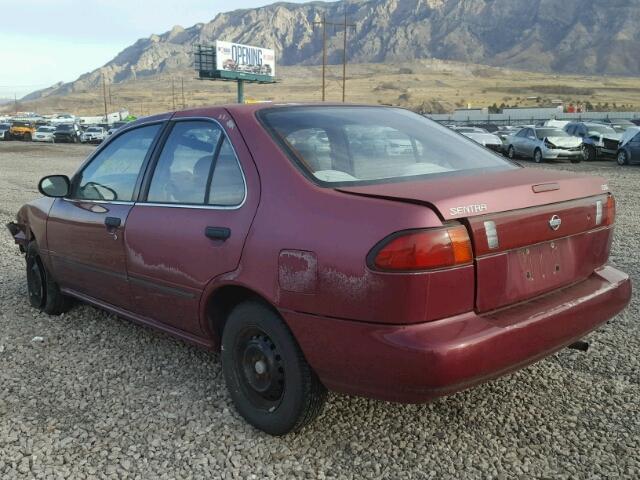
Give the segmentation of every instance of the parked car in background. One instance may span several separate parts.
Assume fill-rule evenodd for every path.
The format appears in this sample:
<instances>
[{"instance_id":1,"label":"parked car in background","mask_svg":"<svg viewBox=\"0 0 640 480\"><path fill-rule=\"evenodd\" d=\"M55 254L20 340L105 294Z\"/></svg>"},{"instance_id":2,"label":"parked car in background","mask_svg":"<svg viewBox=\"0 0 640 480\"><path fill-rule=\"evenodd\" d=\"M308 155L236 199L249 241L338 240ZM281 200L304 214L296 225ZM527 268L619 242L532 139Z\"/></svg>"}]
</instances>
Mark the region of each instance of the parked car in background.
<instances>
[{"instance_id":1,"label":"parked car in background","mask_svg":"<svg viewBox=\"0 0 640 480\"><path fill-rule=\"evenodd\" d=\"M29 304L52 315L69 310L72 297L219 352L230 397L242 416L255 427L278 436L301 428L320 414L328 390L392 401L420 403L467 388L525 366L571 344L609 320L627 305L631 296L630 277L607 264L613 233L615 202L606 180L595 176L522 167L411 111L377 106L277 105L256 104L207 107L140 119L116 132L69 178L62 174L44 177L37 186L44 196L22 207L8 229L25 256ZM400 153L393 148L381 148L375 157L350 146L352 137L368 130L398 133L379 137L386 144L408 136L413 150ZM328 149L316 147L328 140Z\"/></svg>"},{"instance_id":2,"label":"parked car in background","mask_svg":"<svg viewBox=\"0 0 640 480\"><path fill-rule=\"evenodd\" d=\"M7 123L0 123L0 140L10 140L10 132L11 124Z\"/></svg>"},{"instance_id":3,"label":"parked car in background","mask_svg":"<svg viewBox=\"0 0 640 480\"><path fill-rule=\"evenodd\" d=\"M36 131L33 138L33 141L38 142L45 142L54 143L54 133L57 127L49 126L39 126Z\"/></svg>"},{"instance_id":4,"label":"parked car in background","mask_svg":"<svg viewBox=\"0 0 640 480\"><path fill-rule=\"evenodd\" d=\"M507 139L510 136L518 132L522 128L515 126L498 126L498 130L495 134L501 139L502 143L502 149L503 153L506 153Z\"/></svg>"},{"instance_id":5,"label":"parked car in background","mask_svg":"<svg viewBox=\"0 0 640 480\"><path fill-rule=\"evenodd\" d=\"M87 143L91 143L98 144L102 142L107 136L106 132L103 127L95 126L89 126L83 133L83 141Z\"/></svg>"},{"instance_id":6,"label":"parked car in background","mask_svg":"<svg viewBox=\"0 0 640 480\"><path fill-rule=\"evenodd\" d=\"M616 160L619 165L634 164L640 163L640 127L634 126L629 128L624 132L621 140L619 149L616 156Z\"/></svg>"},{"instance_id":7,"label":"parked car in background","mask_svg":"<svg viewBox=\"0 0 640 480\"><path fill-rule=\"evenodd\" d=\"M77 143L81 142L81 130L77 124L61 124L56 127L54 134L54 141L57 143Z\"/></svg>"},{"instance_id":8,"label":"parked car in background","mask_svg":"<svg viewBox=\"0 0 640 480\"><path fill-rule=\"evenodd\" d=\"M17 139L25 141L31 141L34 135L36 130L36 126L34 122L24 121L15 121L11 123L10 131L10 135L11 139Z\"/></svg>"},{"instance_id":9,"label":"parked car in background","mask_svg":"<svg viewBox=\"0 0 640 480\"><path fill-rule=\"evenodd\" d=\"M615 131L619 133L623 133L628 128L636 126L631 120L623 119L605 119L593 123L601 123L612 127Z\"/></svg>"},{"instance_id":10,"label":"parked car in background","mask_svg":"<svg viewBox=\"0 0 640 480\"><path fill-rule=\"evenodd\" d=\"M544 122L543 126L552 127L560 129L565 129L563 128L572 121L568 120L563 120L551 119Z\"/></svg>"},{"instance_id":11,"label":"parked car in background","mask_svg":"<svg viewBox=\"0 0 640 480\"><path fill-rule=\"evenodd\" d=\"M502 140L497 135L493 134L482 128L476 127L455 127L454 130L459 133L487 148L496 152L501 152L503 147Z\"/></svg>"},{"instance_id":12,"label":"parked car in background","mask_svg":"<svg viewBox=\"0 0 640 480\"><path fill-rule=\"evenodd\" d=\"M538 163L540 163L545 160L560 159L568 159L573 163L577 163L581 161L583 157L582 146L581 140L568 134L562 130L557 128L542 126L544 127L526 127L508 138L506 146L507 154L510 158L522 157L529 158Z\"/></svg>"},{"instance_id":13,"label":"parked car in background","mask_svg":"<svg viewBox=\"0 0 640 480\"><path fill-rule=\"evenodd\" d=\"M604 157L615 158L618 150L621 134L615 131L612 127L600 123L588 122L574 122L565 126L564 130L570 135L581 138L584 160L591 161Z\"/></svg>"}]
</instances>

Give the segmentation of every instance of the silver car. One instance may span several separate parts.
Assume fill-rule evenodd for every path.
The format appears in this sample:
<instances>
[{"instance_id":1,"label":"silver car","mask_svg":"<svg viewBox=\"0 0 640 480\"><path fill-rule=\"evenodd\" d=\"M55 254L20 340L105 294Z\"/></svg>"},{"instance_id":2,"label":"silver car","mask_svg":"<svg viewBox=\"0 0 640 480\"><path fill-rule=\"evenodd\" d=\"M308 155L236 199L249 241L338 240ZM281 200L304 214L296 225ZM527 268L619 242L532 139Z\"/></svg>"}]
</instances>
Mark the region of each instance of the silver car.
<instances>
[{"instance_id":1,"label":"silver car","mask_svg":"<svg viewBox=\"0 0 640 480\"><path fill-rule=\"evenodd\" d=\"M562 130L552 127L525 127L516 133L508 137L506 143L507 154L510 158L523 157L533 159L536 163L540 163L546 160L567 158L573 163L577 163L583 160L582 143L581 138L573 137Z\"/></svg>"},{"instance_id":2,"label":"silver car","mask_svg":"<svg viewBox=\"0 0 640 480\"><path fill-rule=\"evenodd\" d=\"M454 130L471 139L483 146L496 152L501 152L503 144L501 139L497 135L490 133L486 130L478 127L453 127Z\"/></svg>"},{"instance_id":3,"label":"silver car","mask_svg":"<svg viewBox=\"0 0 640 480\"><path fill-rule=\"evenodd\" d=\"M54 143L54 133L57 128L50 126L40 126L36 131L31 141L37 142L41 142Z\"/></svg>"}]
</instances>

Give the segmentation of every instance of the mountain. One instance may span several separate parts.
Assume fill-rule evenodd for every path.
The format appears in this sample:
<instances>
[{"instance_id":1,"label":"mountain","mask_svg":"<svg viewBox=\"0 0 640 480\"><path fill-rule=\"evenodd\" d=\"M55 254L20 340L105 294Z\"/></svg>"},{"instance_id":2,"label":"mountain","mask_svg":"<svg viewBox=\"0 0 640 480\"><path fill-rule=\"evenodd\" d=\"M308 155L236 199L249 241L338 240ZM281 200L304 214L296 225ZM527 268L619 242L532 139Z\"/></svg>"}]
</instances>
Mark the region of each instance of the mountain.
<instances>
[{"instance_id":1,"label":"mountain","mask_svg":"<svg viewBox=\"0 0 640 480\"><path fill-rule=\"evenodd\" d=\"M356 28L348 32L348 62L365 63L398 62L416 59L433 58L543 72L572 73L599 75L640 75L640 0L343 0L338 2L278 3L258 8L221 13L208 23L200 23L188 28L177 26L166 33L139 40L102 67L81 76L75 81L30 94L25 100L56 94L64 94L100 86L103 75L110 82L116 83L191 68L191 44L210 43L217 39L275 48L279 65L307 65L320 63L322 58L322 30L314 26L325 14L328 21L342 22L345 11ZM329 63L339 63L342 57L342 31L327 28Z\"/></svg>"}]
</instances>

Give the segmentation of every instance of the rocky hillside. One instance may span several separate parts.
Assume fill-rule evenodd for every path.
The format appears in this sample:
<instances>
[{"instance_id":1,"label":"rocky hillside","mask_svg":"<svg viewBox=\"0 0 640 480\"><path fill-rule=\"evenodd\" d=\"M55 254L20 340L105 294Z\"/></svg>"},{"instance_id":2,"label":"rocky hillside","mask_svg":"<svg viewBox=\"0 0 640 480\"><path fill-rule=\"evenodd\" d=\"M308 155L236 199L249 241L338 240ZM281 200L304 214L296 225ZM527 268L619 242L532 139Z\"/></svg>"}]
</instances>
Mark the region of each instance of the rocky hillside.
<instances>
[{"instance_id":1,"label":"rocky hillside","mask_svg":"<svg viewBox=\"0 0 640 480\"><path fill-rule=\"evenodd\" d=\"M176 27L166 33L139 40L101 68L83 75L76 81L31 94L25 98L30 99L53 94L62 94L99 86L102 76L115 83L191 67L191 44L211 42L218 39L276 48L279 65L319 64L322 53L322 31L312 25L325 15L329 21L343 21L345 8L350 21L356 24L356 31L350 31L348 57L350 62L397 62L420 58L435 58L545 72L623 75L640 75L640 1L634 0L343 0L338 2L276 3L265 7L221 13L208 23L200 23L188 28ZM330 59L334 64L342 60L342 32L328 29Z\"/></svg>"}]
</instances>

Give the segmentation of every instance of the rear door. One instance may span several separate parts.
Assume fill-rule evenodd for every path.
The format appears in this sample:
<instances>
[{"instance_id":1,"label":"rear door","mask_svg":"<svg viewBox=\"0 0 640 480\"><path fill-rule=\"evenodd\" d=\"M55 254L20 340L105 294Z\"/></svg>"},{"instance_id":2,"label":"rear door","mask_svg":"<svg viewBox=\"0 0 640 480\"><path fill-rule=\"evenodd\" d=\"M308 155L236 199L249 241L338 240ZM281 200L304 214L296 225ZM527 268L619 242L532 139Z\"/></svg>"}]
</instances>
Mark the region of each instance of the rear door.
<instances>
[{"instance_id":1,"label":"rear door","mask_svg":"<svg viewBox=\"0 0 640 480\"><path fill-rule=\"evenodd\" d=\"M524 143L526 140L527 131L530 129L526 128L522 128L513 138L512 144L516 153L522 155L520 154L524 154Z\"/></svg>"},{"instance_id":2,"label":"rear door","mask_svg":"<svg viewBox=\"0 0 640 480\"><path fill-rule=\"evenodd\" d=\"M175 118L171 125L162 148L152 162L142 192L141 201L134 206L128 218L126 240L126 253L135 313L195 335L202 334L199 307L203 290L213 278L237 269L244 242L256 210L259 197L259 185L252 159L235 125L230 121L224 121L224 126L216 120L197 118ZM210 110L211 117L230 118L224 109Z\"/></svg>"},{"instance_id":3,"label":"rear door","mask_svg":"<svg viewBox=\"0 0 640 480\"><path fill-rule=\"evenodd\" d=\"M161 122L128 130L115 138L92 158L73 179L70 198L58 199L54 202L47 221L47 237L54 273L61 286L118 307L128 309L130 301L124 246L125 230L129 213L132 208L137 185L141 180L141 170L162 127Z\"/></svg>"}]
</instances>

